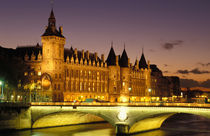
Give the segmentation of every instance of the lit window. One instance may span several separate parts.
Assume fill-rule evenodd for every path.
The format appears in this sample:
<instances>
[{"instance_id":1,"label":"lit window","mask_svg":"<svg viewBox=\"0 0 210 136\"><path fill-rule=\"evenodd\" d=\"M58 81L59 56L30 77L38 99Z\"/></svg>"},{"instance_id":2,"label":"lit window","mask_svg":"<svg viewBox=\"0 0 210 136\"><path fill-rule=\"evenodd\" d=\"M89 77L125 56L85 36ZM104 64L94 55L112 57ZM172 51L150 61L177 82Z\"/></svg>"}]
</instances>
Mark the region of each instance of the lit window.
<instances>
[{"instance_id":1,"label":"lit window","mask_svg":"<svg viewBox=\"0 0 210 136\"><path fill-rule=\"evenodd\" d=\"M28 72L24 72L24 76L27 76L28 74Z\"/></svg>"},{"instance_id":2,"label":"lit window","mask_svg":"<svg viewBox=\"0 0 210 136\"><path fill-rule=\"evenodd\" d=\"M38 76L41 76L41 71L39 71L38 74Z\"/></svg>"},{"instance_id":3,"label":"lit window","mask_svg":"<svg viewBox=\"0 0 210 136\"><path fill-rule=\"evenodd\" d=\"M35 75L33 74L35 73L31 72L31 76Z\"/></svg>"},{"instance_id":4,"label":"lit window","mask_svg":"<svg viewBox=\"0 0 210 136\"><path fill-rule=\"evenodd\" d=\"M123 82L123 86L125 86L125 82Z\"/></svg>"}]
</instances>

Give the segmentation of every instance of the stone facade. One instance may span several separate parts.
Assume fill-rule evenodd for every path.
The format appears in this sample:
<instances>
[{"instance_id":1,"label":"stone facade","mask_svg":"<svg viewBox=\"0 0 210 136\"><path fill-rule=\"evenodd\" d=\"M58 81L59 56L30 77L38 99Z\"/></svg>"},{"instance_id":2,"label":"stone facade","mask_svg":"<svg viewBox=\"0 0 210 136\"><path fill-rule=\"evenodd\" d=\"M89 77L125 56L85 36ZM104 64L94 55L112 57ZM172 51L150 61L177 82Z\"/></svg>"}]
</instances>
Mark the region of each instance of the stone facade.
<instances>
[{"instance_id":1,"label":"stone facade","mask_svg":"<svg viewBox=\"0 0 210 136\"><path fill-rule=\"evenodd\" d=\"M98 53L91 53L88 51L73 49L72 47L69 49L64 48L66 38L63 35L63 30L61 26L58 31L56 28L56 19L52 10L48 21L48 25L43 35L41 36L42 46L38 44L35 46L18 47L15 52L16 52L17 56L22 57L24 65L24 77L20 82L23 89L30 91L30 101L53 101L57 102L68 101L84 101L87 99L94 99L102 101L119 102L125 102L150 101L152 97L155 101L159 100L158 96L164 97L168 97L173 95L169 89L172 83L162 75L162 72L148 62L147 63L143 52L140 60L137 60L133 66L131 63L124 48L122 55L114 55L113 43L106 61L103 54L99 58Z\"/></svg>"}]
</instances>

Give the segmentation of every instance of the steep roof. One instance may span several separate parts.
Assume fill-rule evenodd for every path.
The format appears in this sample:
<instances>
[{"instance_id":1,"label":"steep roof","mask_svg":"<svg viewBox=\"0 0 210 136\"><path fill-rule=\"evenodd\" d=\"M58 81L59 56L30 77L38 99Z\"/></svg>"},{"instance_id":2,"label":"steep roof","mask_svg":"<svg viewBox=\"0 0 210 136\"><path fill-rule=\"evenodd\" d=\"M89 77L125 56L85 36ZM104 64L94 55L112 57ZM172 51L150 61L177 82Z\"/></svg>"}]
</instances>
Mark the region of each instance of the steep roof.
<instances>
[{"instance_id":1,"label":"steep roof","mask_svg":"<svg viewBox=\"0 0 210 136\"><path fill-rule=\"evenodd\" d=\"M56 25L56 21L53 10L52 8L49 19L48 20L48 25L43 35L41 36L55 36L64 37L61 32L57 30Z\"/></svg>"},{"instance_id":2,"label":"steep roof","mask_svg":"<svg viewBox=\"0 0 210 136\"><path fill-rule=\"evenodd\" d=\"M125 49L124 48L122 55L120 59L120 67L128 67L128 57Z\"/></svg>"},{"instance_id":3,"label":"steep roof","mask_svg":"<svg viewBox=\"0 0 210 136\"><path fill-rule=\"evenodd\" d=\"M77 51L78 62L80 63L81 58L84 64L85 60L87 60L87 64L90 65L89 62L90 59L91 63L95 61L95 65L97 65L96 62L99 62L99 66L101 66L103 62L97 55L97 59L96 61L96 57L94 53L89 53L89 58L88 60L87 52L84 52L84 57L83 59L83 55L82 51L77 50L79 51ZM73 57L75 63L76 58L76 54L75 56L74 51L76 50L71 47L70 49L66 48L64 50L64 59L66 62L68 56L69 58L70 59Z\"/></svg>"},{"instance_id":4,"label":"steep roof","mask_svg":"<svg viewBox=\"0 0 210 136\"><path fill-rule=\"evenodd\" d=\"M23 46L17 47L15 51L17 56L22 58L23 59L25 58L23 57L27 54L29 57L29 59L31 59L31 55L34 54L35 56L35 60L37 60L38 54L41 53L42 55L42 46L38 44L37 45L31 46Z\"/></svg>"},{"instance_id":5,"label":"steep roof","mask_svg":"<svg viewBox=\"0 0 210 136\"><path fill-rule=\"evenodd\" d=\"M139 62L139 66L140 70L142 67L144 69L148 67L146 61L145 56L144 58L144 54L143 52L141 58Z\"/></svg>"},{"instance_id":6,"label":"steep roof","mask_svg":"<svg viewBox=\"0 0 210 136\"><path fill-rule=\"evenodd\" d=\"M109 54L106 61L108 66L115 65L116 65L116 57L113 47L111 47Z\"/></svg>"}]
</instances>

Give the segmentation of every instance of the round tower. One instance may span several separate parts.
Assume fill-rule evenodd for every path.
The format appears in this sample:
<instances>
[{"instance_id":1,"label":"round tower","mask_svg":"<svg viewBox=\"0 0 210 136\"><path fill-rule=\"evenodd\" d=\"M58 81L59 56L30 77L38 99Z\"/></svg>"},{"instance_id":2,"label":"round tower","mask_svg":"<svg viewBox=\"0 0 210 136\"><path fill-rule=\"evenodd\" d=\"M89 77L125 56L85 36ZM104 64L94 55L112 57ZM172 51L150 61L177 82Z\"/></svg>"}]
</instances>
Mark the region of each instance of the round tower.
<instances>
[{"instance_id":1,"label":"round tower","mask_svg":"<svg viewBox=\"0 0 210 136\"><path fill-rule=\"evenodd\" d=\"M48 25L43 35L41 36L42 48L43 59L42 64L42 72L43 74L47 74L51 78L51 82L50 89L47 91L51 90L51 95L50 97L52 101L63 101L64 81L63 83L64 77L64 52L65 38L62 33L63 33L62 30L63 30L60 26L59 31L58 31L56 27L56 20L52 9L50 16L48 20Z\"/></svg>"}]
</instances>

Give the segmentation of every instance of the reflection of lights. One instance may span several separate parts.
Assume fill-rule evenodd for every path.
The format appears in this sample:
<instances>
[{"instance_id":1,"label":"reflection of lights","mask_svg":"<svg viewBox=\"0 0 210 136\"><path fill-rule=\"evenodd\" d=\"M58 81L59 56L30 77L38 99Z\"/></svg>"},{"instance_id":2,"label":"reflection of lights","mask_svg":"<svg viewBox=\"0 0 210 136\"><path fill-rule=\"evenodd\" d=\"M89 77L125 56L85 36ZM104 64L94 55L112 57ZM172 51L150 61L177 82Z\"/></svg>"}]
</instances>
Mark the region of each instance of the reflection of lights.
<instances>
[{"instance_id":1,"label":"reflection of lights","mask_svg":"<svg viewBox=\"0 0 210 136\"><path fill-rule=\"evenodd\" d=\"M128 116L127 115L127 111L125 107L121 107L119 110L119 112L117 116L120 121L125 121L126 120Z\"/></svg>"},{"instance_id":2,"label":"reflection of lights","mask_svg":"<svg viewBox=\"0 0 210 136\"><path fill-rule=\"evenodd\" d=\"M121 102L127 102L127 98L122 96L121 98L120 96Z\"/></svg>"}]
</instances>

